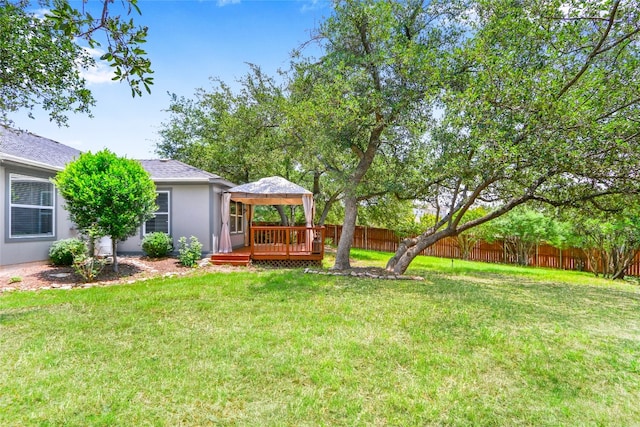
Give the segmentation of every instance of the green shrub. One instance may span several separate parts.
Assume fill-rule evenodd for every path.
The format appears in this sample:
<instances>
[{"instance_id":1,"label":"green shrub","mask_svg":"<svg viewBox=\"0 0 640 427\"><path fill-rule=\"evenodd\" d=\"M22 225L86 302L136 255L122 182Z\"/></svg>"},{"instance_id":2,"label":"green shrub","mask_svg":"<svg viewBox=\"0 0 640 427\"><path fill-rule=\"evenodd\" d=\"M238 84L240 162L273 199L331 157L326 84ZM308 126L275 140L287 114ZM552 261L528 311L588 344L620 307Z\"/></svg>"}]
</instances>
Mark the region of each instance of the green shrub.
<instances>
[{"instance_id":1,"label":"green shrub","mask_svg":"<svg viewBox=\"0 0 640 427\"><path fill-rule=\"evenodd\" d=\"M197 262L202 258L202 245L195 236L191 236L188 244L185 236L179 238L179 259L183 266L191 267L196 266Z\"/></svg>"},{"instance_id":2,"label":"green shrub","mask_svg":"<svg viewBox=\"0 0 640 427\"><path fill-rule=\"evenodd\" d=\"M73 263L74 271L83 278L85 282L94 282L106 264L106 260L95 257L90 257L85 253L79 253L74 254Z\"/></svg>"},{"instance_id":3,"label":"green shrub","mask_svg":"<svg viewBox=\"0 0 640 427\"><path fill-rule=\"evenodd\" d=\"M171 252L173 251L173 243L171 238L168 234L161 232L155 232L146 235L142 242L142 249L150 258L159 258L167 256Z\"/></svg>"},{"instance_id":4,"label":"green shrub","mask_svg":"<svg viewBox=\"0 0 640 427\"><path fill-rule=\"evenodd\" d=\"M50 248L49 252L49 256L52 263L57 266L72 266L74 259L74 253L82 253L86 254L88 250L85 242L77 238L68 238L70 239L65 239L54 242Z\"/></svg>"}]
</instances>

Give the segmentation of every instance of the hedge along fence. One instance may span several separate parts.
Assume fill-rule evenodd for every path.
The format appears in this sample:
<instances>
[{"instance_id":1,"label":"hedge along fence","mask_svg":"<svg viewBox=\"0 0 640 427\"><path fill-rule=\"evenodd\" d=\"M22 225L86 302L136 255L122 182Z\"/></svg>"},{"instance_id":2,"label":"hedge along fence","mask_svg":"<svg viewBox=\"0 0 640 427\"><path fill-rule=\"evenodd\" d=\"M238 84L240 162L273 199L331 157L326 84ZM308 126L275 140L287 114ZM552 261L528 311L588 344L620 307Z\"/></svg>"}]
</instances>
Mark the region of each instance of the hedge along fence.
<instances>
[{"instance_id":1,"label":"hedge along fence","mask_svg":"<svg viewBox=\"0 0 640 427\"><path fill-rule=\"evenodd\" d=\"M581 249L575 248L559 249L547 244L536 245L535 251L529 256L528 265L566 270L593 271L586 255ZM356 226L352 247L387 252L396 252L401 238L392 230L360 226ZM503 241L499 240L492 243L482 241L475 244L468 256L467 260L494 263L516 264L516 259L506 248ZM421 255L455 259L463 259L456 237L449 237L439 241L422 251ZM342 234L342 225L326 225L326 238L331 239L337 244ZM634 261L627 270L626 275L640 276L640 252L635 257Z\"/></svg>"}]
</instances>

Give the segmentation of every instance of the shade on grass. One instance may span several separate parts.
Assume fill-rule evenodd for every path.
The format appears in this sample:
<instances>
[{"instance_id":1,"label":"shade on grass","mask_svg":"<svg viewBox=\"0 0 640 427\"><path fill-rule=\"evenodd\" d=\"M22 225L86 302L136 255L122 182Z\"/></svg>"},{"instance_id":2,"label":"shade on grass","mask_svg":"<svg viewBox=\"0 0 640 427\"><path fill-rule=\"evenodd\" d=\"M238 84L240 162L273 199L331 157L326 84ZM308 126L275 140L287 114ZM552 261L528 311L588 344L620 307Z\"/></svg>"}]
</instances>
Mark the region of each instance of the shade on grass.
<instances>
[{"instance_id":1,"label":"shade on grass","mask_svg":"<svg viewBox=\"0 0 640 427\"><path fill-rule=\"evenodd\" d=\"M257 273L212 274L187 278L164 279L117 287L0 295L0 425L48 424L57 425L181 425L233 424L250 425L421 425L425 424L480 425L631 425L640 423L640 296L638 286L608 282L577 273L515 268L420 257L411 273L425 276L425 282L356 279L349 277L306 275L299 271L274 270ZM361 263L380 266L389 255L354 250Z\"/></svg>"}]
</instances>

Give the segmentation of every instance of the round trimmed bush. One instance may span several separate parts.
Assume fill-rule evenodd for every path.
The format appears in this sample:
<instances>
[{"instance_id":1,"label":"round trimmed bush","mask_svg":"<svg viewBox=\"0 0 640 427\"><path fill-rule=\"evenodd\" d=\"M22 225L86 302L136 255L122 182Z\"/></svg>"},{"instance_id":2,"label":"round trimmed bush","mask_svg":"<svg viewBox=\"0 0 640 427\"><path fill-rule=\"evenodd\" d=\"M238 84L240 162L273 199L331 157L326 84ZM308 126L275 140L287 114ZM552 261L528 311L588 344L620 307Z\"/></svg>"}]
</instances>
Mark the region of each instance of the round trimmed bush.
<instances>
[{"instance_id":1,"label":"round trimmed bush","mask_svg":"<svg viewBox=\"0 0 640 427\"><path fill-rule=\"evenodd\" d=\"M68 238L70 239L65 239L54 242L50 248L49 255L52 264L58 266L70 266L73 264L74 254L86 254L88 250L85 242L77 238Z\"/></svg>"},{"instance_id":2,"label":"round trimmed bush","mask_svg":"<svg viewBox=\"0 0 640 427\"><path fill-rule=\"evenodd\" d=\"M168 234L161 232L155 232L146 235L142 242L142 249L150 258L159 258L167 256L171 252L173 251L173 245L172 238Z\"/></svg>"}]
</instances>

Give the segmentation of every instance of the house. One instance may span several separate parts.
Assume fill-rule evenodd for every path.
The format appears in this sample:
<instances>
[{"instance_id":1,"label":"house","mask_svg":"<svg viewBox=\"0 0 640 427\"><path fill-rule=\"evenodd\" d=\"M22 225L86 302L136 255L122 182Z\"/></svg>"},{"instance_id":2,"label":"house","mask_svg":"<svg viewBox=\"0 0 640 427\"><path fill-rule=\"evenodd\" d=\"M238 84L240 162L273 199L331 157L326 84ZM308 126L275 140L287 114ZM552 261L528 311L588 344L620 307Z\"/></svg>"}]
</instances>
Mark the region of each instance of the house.
<instances>
[{"instance_id":1,"label":"house","mask_svg":"<svg viewBox=\"0 0 640 427\"><path fill-rule=\"evenodd\" d=\"M0 266L28 262L47 260L49 248L54 241L77 236L78 232L66 213L63 200L50 179L68 163L78 157L81 152L50 139L0 126L0 198L3 204L0 214L2 233L0 241ZM124 253L140 253L143 235L155 231L163 231L172 235L176 246L178 237L196 236L203 245L203 251L207 253L217 253L222 224L221 213L222 193L235 185L217 175L206 172L175 160L140 160L141 164L149 173L157 188L157 204L159 208L154 218L141 225L136 235L118 244L118 251ZM242 225L229 235L234 248L244 246L246 226ZM236 220L243 224L247 220L241 215L236 214Z\"/></svg>"}]
</instances>

